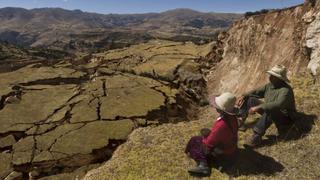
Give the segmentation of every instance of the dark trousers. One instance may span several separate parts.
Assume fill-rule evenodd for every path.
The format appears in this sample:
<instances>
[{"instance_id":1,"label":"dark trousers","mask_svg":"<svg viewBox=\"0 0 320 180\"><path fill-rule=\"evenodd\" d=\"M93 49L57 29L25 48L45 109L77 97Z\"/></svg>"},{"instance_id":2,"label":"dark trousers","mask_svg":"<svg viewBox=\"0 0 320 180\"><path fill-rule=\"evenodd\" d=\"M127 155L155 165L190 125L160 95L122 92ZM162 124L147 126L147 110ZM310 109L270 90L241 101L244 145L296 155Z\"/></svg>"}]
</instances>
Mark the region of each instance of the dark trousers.
<instances>
[{"instance_id":1,"label":"dark trousers","mask_svg":"<svg viewBox=\"0 0 320 180\"><path fill-rule=\"evenodd\" d=\"M186 153L193 159L198 163L201 162L206 162L207 164L207 154L204 148L204 144L202 142L202 136L193 136L189 141L186 147L185 152Z\"/></svg>"},{"instance_id":2,"label":"dark trousers","mask_svg":"<svg viewBox=\"0 0 320 180\"><path fill-rule=\"evenodd\" d=\"M273 110L275 111L268 112L264 112L259 120L255 125L253 129L254 131L255 132L260 135L264 135L266 131L272 124L274 122L278 131L279 134L287 133L285 132L287 131L289 126L292 124L288 116L284 115L281 111L277 110Z\"/></svg>"},{"instance_id":3,"label":"dark trousers","mask_svg":"<svg viewBox=\"0 0 320 180\"><path fill-rule=\"evenodd\" d=\"M278 109L270 111L266 112L262 111L258 113L262 115L261 117L255 125L253 129L255 133L256 133L260 135L264 135L266 131L272 124L274 122L278 131L279 134L284 133L292 123L292 122L288 116L283 113ZM240 109L240 116L244 117L245 120L248 115L248 112L250 108L258 105L262 103L263 102L254 97L248 97Z\"/></svg>"}]
</instances>

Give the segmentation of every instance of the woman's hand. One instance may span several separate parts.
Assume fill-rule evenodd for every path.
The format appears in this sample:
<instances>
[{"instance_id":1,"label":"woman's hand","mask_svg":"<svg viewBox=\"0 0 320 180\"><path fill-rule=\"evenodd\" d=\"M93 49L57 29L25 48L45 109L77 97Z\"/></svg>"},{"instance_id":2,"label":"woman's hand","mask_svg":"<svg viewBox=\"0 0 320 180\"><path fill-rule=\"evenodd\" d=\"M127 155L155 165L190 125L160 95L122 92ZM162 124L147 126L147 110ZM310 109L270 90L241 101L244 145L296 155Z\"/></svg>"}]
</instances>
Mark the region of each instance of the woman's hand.
<instances>
[{"instance_id":1,"label":"woman's hand","mask_svg":"<svg viewBox=\"0 0 320 180\"><path fill-rule=\"evenodd\" d=\"M200 134L204 137L210 136L209 135L211 131L211 130L207 128L203 128L200 130Z\"/></svg>"},{"instance_id":2,"label":"woman's hand","mask_svg":"<svg viewBox=\"0 0 320 180\"><path fill-rule=\"evenodd\" d=\"M208 146L204 144L202 144L202 150L206 156L207 155L210 153L210 150Z\"/></svg>"}]
</instances>

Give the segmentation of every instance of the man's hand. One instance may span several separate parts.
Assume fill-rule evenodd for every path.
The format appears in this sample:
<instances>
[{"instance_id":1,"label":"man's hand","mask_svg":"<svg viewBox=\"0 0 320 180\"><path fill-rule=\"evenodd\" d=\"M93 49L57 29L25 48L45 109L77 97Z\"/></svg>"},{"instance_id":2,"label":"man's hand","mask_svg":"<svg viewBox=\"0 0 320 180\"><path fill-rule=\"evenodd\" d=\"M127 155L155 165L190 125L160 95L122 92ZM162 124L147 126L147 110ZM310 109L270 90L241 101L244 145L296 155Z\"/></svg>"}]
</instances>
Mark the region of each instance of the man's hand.
<instances>
[{"instance_id":1,"label":"man's hand","mask_svg":"<svg viewBox=\"0 0 320 180\"><path fill-rule=\"evenodd\" d=\"M239 96L241 97L237 98L236 105L239 107L241 107L245 100L245 96L241 95L243 96Z\"/></svg>"},{"instance_id":2,"label":"man's hand","mask_svg":"<svg viewBox=\"0 0 320 180\"><path fill-rule=\"evenodd\" d=\"M254 106L256 107L251 107L249 110L249 114L254 114L260 111L261 109L261 107L259 106Z\"/></svg>"}]
</instances>

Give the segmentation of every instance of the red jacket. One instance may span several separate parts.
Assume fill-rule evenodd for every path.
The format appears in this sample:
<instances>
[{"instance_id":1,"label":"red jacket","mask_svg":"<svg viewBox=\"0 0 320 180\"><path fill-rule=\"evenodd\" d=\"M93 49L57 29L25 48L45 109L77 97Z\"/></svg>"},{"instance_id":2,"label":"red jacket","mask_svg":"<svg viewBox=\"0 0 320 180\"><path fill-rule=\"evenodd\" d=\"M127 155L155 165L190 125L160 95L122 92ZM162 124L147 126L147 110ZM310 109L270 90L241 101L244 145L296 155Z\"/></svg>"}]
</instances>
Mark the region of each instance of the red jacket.
<instances>
[{"instance_id":1,"label":"red jacket","mask_svg":"<svg viewBox=\"0 0 320 180\"><path fill-rule=\"evenodd\" d=\"M207 137L203 138L202 142L211 150L216 147L222 147L223 153L225 155L231 155L236 152L237 148L238 130L238 126L236 117L232 116L228 116L229 120L230 128L228 125L225 121L226 121L226 118L222 116L218 118L216 122L214 123L210 133Z\"/></svg>"}]
</instances>

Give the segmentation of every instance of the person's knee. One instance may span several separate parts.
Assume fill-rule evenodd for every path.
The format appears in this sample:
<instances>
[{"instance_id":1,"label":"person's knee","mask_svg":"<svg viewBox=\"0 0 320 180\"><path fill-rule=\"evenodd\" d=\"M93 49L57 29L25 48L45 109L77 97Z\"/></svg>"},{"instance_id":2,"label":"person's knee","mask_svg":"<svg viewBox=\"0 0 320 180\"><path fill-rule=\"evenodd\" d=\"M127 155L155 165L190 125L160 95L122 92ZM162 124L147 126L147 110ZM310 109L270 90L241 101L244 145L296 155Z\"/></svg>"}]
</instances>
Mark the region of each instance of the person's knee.
<instances>
[{"instance_id":1,"label":"person's knee","mask_svg":"<svg viewBox=\"0 0 320 180\"><path fill-rule=\"evenodd\" d=\"M264 127L256 126L252 128L254 129L253 130L254 134L256 134L260 136L263 136L265 133L265 128Z\"/></svg>"},{"instance_id":2,"label":"person's knee","mask_svg":"<svg viewBox=\"0 0 320 180\"><path fill-rule=\"evenodd\" d=\"M263 113L261 117L257 123L255 125L253 129L254 133L259 135L263 136L265 132L270 126L272 123L271 119L270 118L267 113Z\"/></svg>"}]
</instances>

